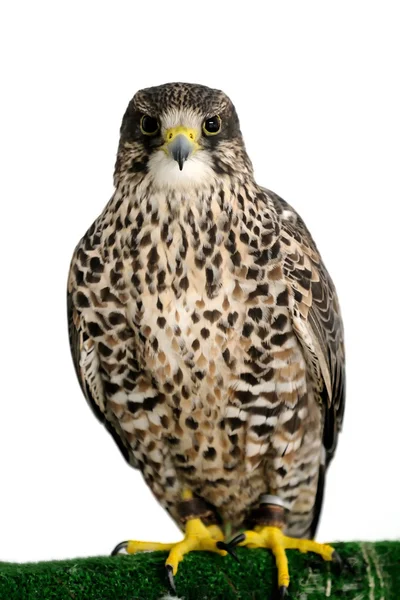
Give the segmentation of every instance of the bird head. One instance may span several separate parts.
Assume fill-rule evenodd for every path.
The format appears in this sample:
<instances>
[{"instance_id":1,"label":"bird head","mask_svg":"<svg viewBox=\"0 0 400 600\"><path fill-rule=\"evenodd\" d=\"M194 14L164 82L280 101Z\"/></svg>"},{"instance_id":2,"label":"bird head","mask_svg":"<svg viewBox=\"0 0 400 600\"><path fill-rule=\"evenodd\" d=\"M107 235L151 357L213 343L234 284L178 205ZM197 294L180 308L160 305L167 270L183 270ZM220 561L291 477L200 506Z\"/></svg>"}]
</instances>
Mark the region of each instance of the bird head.
<instances>
[{"instance_id":1,"label":"bird head","mask_svg":"<svg viewBox=\"0 0 400 600\"><path fill-rule=\"evenodd\" d=\"M156 187L181 189L209 185L224 175L244 175L252 172L251 164L246 153L236 111L231 101L223 92L200 85L181 83L171 83L138 91L129 104L122 121L120 141L115 173L116 183L134 178L148 177Z\"/></svg>"}]
</instances>

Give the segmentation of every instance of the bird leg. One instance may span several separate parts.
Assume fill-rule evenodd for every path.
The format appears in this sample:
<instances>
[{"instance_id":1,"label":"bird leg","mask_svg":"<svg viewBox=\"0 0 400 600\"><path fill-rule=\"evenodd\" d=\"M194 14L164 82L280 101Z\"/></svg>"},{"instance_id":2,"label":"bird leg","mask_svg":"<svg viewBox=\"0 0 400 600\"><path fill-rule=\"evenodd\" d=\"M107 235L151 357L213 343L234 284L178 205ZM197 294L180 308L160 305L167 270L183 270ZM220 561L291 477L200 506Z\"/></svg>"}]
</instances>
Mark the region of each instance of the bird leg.
<instances>
[{"instance_id":1,"label":"bird leg","mask_svg":"<svg viewBox=\"0 0 400 600\"><path fill-rule=\"evenodd\" d=\"M290 579L286 549L296 549L303 553L312 552L318 554L326 561L340 561L339 557L332 546L318 543L312 540L293 538L285 536L282 531L285 524L285 518L284 507L277 496L262 496L260 507L254 510L251 516L251 521L255 524L253 529L241 533L232 540L226 546L246 546L250 548L265 548L271 550L275 558L278 574L278 583L280 598L285 598Z\"/></svg>"},{"instance_id":2,"label":"bird leg","mask_svg":"<svg viewBox=\"0 0 400 600\"><path fill-rule=\"evenodd\" d=\"M185 535L182 541L174 543L141 542L132 540L120 543L113 551L112 555L118 554L120 550L124 549L130 554L142 551L170 551L165 563L171 587L175 590L174 577L178 571L178 567L185 554L195 550L214 552L224 556L229 552L235 556L234 551L230 548L222 549L222 542L225 536L217 523L216 516L202 499L194 497L190 490L185 489L182 494L182 499L177 508L180 519L185 528Z\"/></svg>"}]
</instances>

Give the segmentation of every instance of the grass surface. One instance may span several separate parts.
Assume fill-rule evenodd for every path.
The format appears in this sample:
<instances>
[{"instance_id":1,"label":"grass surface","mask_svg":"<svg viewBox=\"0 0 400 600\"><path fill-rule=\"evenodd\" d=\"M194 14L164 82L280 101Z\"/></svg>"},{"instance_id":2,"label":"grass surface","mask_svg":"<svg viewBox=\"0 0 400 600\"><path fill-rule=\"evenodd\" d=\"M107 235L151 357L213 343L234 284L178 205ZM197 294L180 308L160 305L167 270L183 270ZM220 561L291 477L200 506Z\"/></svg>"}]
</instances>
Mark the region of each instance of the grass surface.
<instances>
[{"instance_id":1,"label":"grass surface","mask_svg":"<svg viewBox=\"0 0 400 600\"><path fill-rule=\"evenodd\" d=\"M24 564L0 563L0 600L159 600L170 593L164 570L165 553L158 552L128 556L104 557ZM400 542L380 542L375 544L365 543L334 544L341 557L349 561L351 568L347 567L338 575L332 565L311 554L303 555L296 551L288 551L291 579L289 598L300 600L318 600L325 598L347 600L400 600ZM239 565L230 557L222 557L208 553L192 553L186 556L176 578L177 596L186 600L235 600L269 600L276 584L275 566L270 552L262 550L238 549Z\"/></svg>"}]
</instances>

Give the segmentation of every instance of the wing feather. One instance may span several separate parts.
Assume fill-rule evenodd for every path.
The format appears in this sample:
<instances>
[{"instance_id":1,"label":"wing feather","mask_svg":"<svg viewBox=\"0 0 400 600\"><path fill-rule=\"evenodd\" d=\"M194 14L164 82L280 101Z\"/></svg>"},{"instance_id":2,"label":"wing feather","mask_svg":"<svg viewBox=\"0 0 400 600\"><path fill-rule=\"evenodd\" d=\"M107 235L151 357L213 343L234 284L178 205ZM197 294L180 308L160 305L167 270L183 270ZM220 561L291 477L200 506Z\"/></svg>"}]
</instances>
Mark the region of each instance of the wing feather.
<instances>
[{"instance_id":1,"label":"wing feather","mask_svg":"<svg viewBox=\"0 0 400 600\"><path fill-rule=\"evenodd\" d=\"M345 403L345 360L343 326L336 290L309 232L301 218L291 206L272 192L266 191L272 200L281 219L281 236L283 247L283 270L292 301L291 306L293 327L304 350L309 370L312 375L320 401L323 419L322 439L325 451L321 466L313 522L310 534L314 536L321 510L326 469L333 457L337 446L338 436L342 426Z\"/></svg>"},{"instance_id":2,"label":"wing feather","mask_svg":"<svg viewBox=\"0 0 400 600\"><path fill-rule=\"evenodd\" d=\"M105 402L105 397L101 375L99 358L94 341L89 335L86 329L84 319L81 313L74 307L73 300L73 295L69 290L67 293L67 303L69 334L71 352L76 373L82 390L87 400L95 415L105 426L114 439L127 462L136 468L134 459L128 448L122 432L116 420L107 412Z\"/></svg>"}]
</instances>

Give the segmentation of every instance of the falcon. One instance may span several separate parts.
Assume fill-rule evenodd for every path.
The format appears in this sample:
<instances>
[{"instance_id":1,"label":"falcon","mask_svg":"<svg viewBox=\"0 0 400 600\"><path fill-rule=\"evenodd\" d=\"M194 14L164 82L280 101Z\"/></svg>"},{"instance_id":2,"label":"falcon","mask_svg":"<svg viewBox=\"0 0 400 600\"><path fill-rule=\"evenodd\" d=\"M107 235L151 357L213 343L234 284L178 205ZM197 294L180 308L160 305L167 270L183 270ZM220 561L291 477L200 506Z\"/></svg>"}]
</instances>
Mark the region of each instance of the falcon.
<instances>
[{"instance_id":1,"label":"falcon","mask_svg":"<svg viewBox=\"0 0 400 600\"><path fill-rule=\"evenodd\" d=\"M285 597L290 580L285 549L315 552L328 561L336 559L334 548L313 541L321 511L326 470L335 452L344 412L344 348L342 323L336 291L309 231L296 211L280 197L256 183L233 103L224 93L198 84L171 83L138 91L129 104L122 121L114 178L115 191L107 206L79 242L73 255L68 282L69 333L73 359L83 393L94 411L112 435L129 464L140 471L154 495L185 534L182 542L167 544L129 540L118 545L114 551L168 550L166 566L172 586L183 555L195 549L233 555L235 546L270 548L276 559L280 597Z\"/></svg>"}]
</instances>

